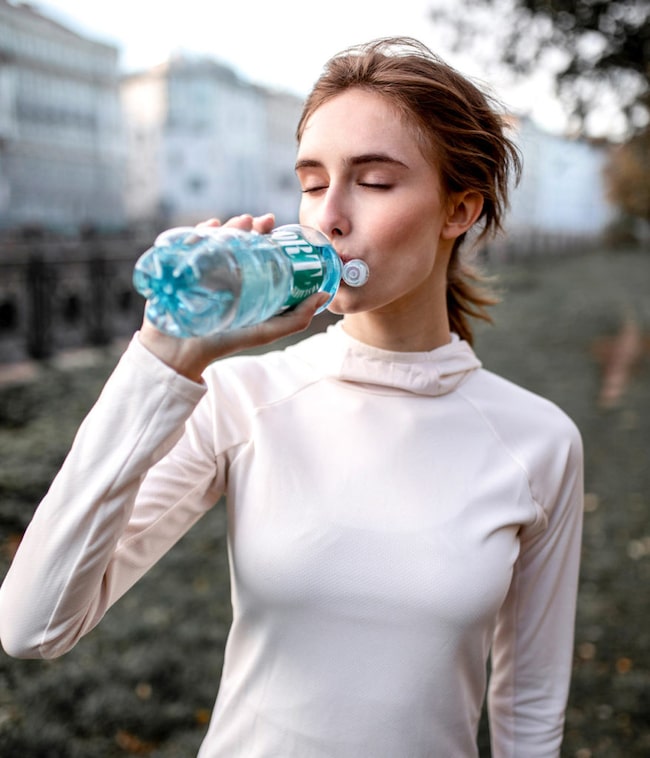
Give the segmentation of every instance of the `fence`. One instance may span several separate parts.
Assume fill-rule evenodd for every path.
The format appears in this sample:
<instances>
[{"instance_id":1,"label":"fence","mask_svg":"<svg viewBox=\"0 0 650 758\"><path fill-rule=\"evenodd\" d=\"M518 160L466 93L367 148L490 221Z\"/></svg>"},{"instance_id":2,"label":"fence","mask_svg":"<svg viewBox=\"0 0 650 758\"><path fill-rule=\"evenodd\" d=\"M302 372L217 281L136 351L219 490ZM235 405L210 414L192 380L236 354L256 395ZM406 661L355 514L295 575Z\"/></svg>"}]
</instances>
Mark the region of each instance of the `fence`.
<instances>
[{"instance_id":1,"label":"fence","mask_svg":"<svg viewBox=\"0 0 650 758\"><path fill-rule=\"evenodd\" d=\"M590 252L600 248L603 241L602 235L598 234L593 235L535 231L529 228L511 229L506 236L499 237L483 248L482 255L483 259L490 259L503 262L521 261L523 259L542 259Z\"/></svg>"},{"instance_id":2,"label":"fence","mask_svg":"<svg viewBox=\"0 0 650 758\"><path fill-rule=\"evenodd\" d=\"M41 240L0 244L0 364L29 359L47 359L64 349L87 346L102 346L117 338L130 336L141 322L144 302L132 286L132 270L138 255L151 244L151 237L141 241L132 237L119 240L97 239L61 242ZM529 231L512 234L482 249L481 259L506 262L524 259L540 259L596 249L599 244L598 238L552 234L537 234Z\"/></svg>"},{"instance_id":3,"label":"fence","mask_svg":"<svg viewBox=\"0 0 650 758\"><path fill-rule=\"evenodd\" d=\"M64 349L105 345L116 338L130 336L142 319L143 301L131 284L133 266L140 252L149 245L130 240L89 240L77 242L59 242L39 241L3 244L0 248L0 364L28 359L46 360Z\"/></svg>"}]
</instances>

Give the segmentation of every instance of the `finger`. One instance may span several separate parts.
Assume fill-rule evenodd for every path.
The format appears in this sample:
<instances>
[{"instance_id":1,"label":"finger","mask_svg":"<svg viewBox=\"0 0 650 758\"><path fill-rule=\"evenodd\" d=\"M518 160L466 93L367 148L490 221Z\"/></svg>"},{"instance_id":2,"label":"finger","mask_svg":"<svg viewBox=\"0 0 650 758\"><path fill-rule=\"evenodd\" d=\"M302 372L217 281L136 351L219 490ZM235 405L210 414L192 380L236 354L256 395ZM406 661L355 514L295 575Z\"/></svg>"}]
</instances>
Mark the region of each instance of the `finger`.
<instances>
[{"instance_id":1,"label":"finger","mask_svg":"<svg viewBox=\"0 0 650 758\"><path fill-rule=\"evenodd\" d=\"M297 314L301 316L309 314L311 319L318 309L324 305L328 300L330 296L328 292L316 292L297 305L296 307L289 311L286 311L280 316L285 318L292 314Z\"/></svg>"},{"instance_id":2,"label":"finger","mask_svg":"<svg viewBox=\"0 0 650 758\"><path fill-rule=\"evenodd\" d=\"M265 345L279 339L304 330L308 328L316 312L329 299L327 293L316 293L308 298L293 309L272 318L265 322L247 328L225 332L219 335L221 349L226 353L238 351L244 349Z\"/></svg>"},{"instance_id":3,"label":"finger","mask_svg":"<svg viewBox=\"0 0 650 758\"><path fill-rule=\"evenodd\" d=\"M199 227L199 228L203 226L213 227L217 227L221 226L221 221L217 218L211 218L207 220L202 222L201 222L196 226Z\"/></svg>"},{"instance_id":4,"label":"finger","mask_svg":"<svg viewBox=\"0 0 650 758\"><path fill-rule=\"evenodd\" d=\"M253 226L253 216L250 214L242 214L242 215L234 217L225 222L224 227L235 228L243 230L248 231L252 230Z\"/></svg>"},{"instance_id":5,"label":"finger","mask_svg":"<svg viewBox=\"0 0 650 758\"><path fill-rule=\"evenodd\" d=\"M320 292L311 296L296 306L296 307L282 313L266 322L262 326L268 326L269 329L275 329L279 330L285 334L301 331L307 328L318 311L329 299L329 294Z\"/></svg>"},{"instance_id":6,"label":"finger","mask_svg":"<svg viewBox=\"0 0 650 758\"><path fill-rule=\"evenodd\" d=\"M271 232L275 225L275 217L273 213L267 213L253 218L253 230L261 234L267 234Z\"/></svg>"}]
</instances>

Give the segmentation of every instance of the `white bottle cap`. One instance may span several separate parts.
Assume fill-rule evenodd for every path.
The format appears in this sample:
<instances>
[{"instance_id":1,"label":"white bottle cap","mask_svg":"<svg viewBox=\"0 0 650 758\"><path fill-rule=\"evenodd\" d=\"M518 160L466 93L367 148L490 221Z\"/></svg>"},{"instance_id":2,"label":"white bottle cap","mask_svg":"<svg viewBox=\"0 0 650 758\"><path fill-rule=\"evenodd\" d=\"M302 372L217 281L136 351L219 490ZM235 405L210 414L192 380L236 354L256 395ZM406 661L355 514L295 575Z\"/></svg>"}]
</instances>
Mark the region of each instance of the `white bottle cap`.
<instances>
[{"instance_id":1,"label":"white bottle cap","mask_svg":"<svg viewBox=\"0 0 650 758\"><path fill-rule=\"evenodd\" d=\"M347 262L343 267L342 278L345 283L352 287L361 287L367 282L369 275L369 267L362 259L354 259Z\"/></svg>"}]
</instances>

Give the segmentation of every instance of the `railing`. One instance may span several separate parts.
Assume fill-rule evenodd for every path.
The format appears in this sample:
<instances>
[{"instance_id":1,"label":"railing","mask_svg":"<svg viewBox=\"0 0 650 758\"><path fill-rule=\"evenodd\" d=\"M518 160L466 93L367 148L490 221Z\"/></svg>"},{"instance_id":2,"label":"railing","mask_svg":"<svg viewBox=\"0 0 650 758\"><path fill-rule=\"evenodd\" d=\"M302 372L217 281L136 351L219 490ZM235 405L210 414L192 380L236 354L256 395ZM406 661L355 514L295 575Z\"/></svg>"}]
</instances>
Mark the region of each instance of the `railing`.
<instances>
[{"instance_id":1,"label":"railing","mask_svg":"<svg viewBox=\"0 0 650 758\"><path fill-rule=\"evenodd\" d=\"M68 348L106 345L116 338L130 336L141 321L144 302L134 289L131 280L133 266L140 252L146 248L148 243L140 244L131 239L126 241L40 242L0 245L0 364L28 359L44 360Z\"/></svg>"},{"instance_id":2,"label":"railing","mask_svg":"<svg viewBox=\"0 0 650 758\"><path fill-rule=\"evenodd\" d=\"M100 238L75 242L35 241L0 244L0 364L29 359L46 360L64 349L106 345L114 339L131 336L141 322L144 303L132 286L132 270L138 255L151 244L151 238L143 241L132 238L120 240L105 240ZM597 248L598 239L581 236L539 234L528 231L515 233L484 248L479 256L484 260L508 262L525 259L538 261L555 256L588 251Z\"/></svg>"}]
</instances>

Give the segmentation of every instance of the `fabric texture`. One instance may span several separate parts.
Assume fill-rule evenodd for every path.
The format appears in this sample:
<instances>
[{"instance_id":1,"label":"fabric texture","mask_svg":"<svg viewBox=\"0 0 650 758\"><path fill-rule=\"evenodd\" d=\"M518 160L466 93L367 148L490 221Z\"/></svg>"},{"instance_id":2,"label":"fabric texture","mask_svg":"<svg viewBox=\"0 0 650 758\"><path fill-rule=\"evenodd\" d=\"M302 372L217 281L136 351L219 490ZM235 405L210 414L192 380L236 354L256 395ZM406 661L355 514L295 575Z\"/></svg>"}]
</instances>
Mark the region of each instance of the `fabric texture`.
<instances>
[{"instance_id":1,"label":"fabric texture","mask_svg":"<svg viewBox=\"0 0 650 758\"><path fill-rule=\"evenodd\" d=\"M216 705L200 758L450 758L477 756L476 733L487 682L486 665L492 648L489 706L494 758L549 758L559 754L571 664L582 511L582 449L576 426L551 403L484 370L469 345L458 339L430 353L392 353L362 344L347 336L340 323L283 351L220 360L205 371L203 387L179 376L149 353L135 337L79 430L65 463L36 512L0 592L0 633L5 650L14 656L51 658L66 652L225 493L227 498L233 617Z\"/></svg>"}]
</instances>

